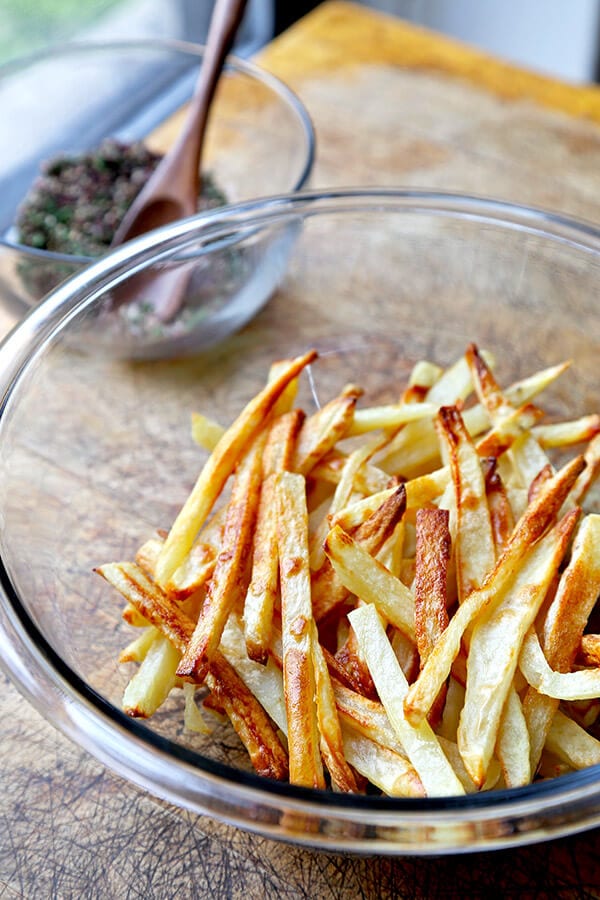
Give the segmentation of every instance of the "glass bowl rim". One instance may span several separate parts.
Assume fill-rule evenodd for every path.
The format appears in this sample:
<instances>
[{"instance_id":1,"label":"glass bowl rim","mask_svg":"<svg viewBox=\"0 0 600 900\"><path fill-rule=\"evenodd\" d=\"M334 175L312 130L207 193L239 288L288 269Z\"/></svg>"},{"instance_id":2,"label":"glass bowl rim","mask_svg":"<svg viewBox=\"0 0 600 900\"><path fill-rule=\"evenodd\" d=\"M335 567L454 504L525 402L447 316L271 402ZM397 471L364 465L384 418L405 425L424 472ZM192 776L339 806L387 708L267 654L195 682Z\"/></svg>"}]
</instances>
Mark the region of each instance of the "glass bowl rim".
<instances>
[{"instance_id":1,"label":"glass bowl rim","mask_svg":"<svg viewBox=\"0 0 600 900\"><path fill-rule=\"evenodd\" d=\"M45 61L70 55L133 50L150 50L169 51L203 58L206 45L174 39L145 38L102 41L71 41L58 44L8 61L0 66L0 81L32 66ZM295 92L277 76L251 61L229 54L224 69L246 75L267 87L293 111L303 132L306 151L303 167L294 184L290 188L290 194L299 191L306 185L314 165L316 150L316 138L314 126L308 110ZM81 255L67 254L35 248L12 239L5 234L0 234L0 246L46 262L91 264L99 258Z\"/></svg>"},{"instance_id":2,"label":"glass bowl rim","mask_svg":"<svg viewBox=\"0 0 600 900\"><path fill-rule=\"evenodd\" d=\"M156 759L154 780L137 781L160 796L190 806L183 798L183 781L165 794L156 770L176 758L205 785L209 781L276 807L279 799L305 812L345 816L343 811L388 816L400 814L414 816L417 825L420 814L474 814L485 818L495 812L515 816L535 803L535 813L563 806L568 801L600 796L600 765L521 788L485 792L458 797L417 799L339 794L275 782L211 759L155 733L141 723L131 719L96 692L54 650L28 614L11 581L4 558L0 552L0 638L4 637L10 651L0 662L15 685L52 724L106 764L123 774L123 765L114 760L119 755L108 746L89 745L84 734L41 701L34 686L24 678L19 652L27 654L31 662L43 669L44 687L87 710L92 721L115 737L153 752ZM600 257L600 228L592 223L539 208L451 192L366 187L292 193L223 207L182 220L138 238L106 255L61 285L27 315L0 344L0 421L14 392L36 358L76 313L122 277L174 248L236 228L261 225L292 217L310 217L318 214L403 212L479 222L548 238L552 242L577 247ZM133 762L125 776L136 782L136 767ZM12 638L2 621L3 613L13 633ZM578 830L576 824L557 833ZM202 790L194 795L202 806Z\"/></svg>"}]
</instances>

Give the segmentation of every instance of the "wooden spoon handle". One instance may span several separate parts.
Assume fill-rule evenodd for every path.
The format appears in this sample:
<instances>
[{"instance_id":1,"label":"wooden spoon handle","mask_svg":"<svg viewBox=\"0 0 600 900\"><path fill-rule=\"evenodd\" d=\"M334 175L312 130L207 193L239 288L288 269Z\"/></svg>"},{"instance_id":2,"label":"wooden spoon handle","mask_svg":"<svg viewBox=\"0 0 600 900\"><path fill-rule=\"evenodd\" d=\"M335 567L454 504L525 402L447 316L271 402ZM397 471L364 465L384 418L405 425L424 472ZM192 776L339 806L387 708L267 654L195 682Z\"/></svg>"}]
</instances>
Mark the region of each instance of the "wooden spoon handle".
<instances>
[{"instance_id":1,"label":"wooden spoon handle","mask_svg":"<svg viewBox=\"0 0 600 900\"><path fill-rule=\"evenodd\" d=\"M201 70L189 108L185 124L176 143L185 143L189 149L190 155L199 160L209 110L225 59L233 43L248 0L216 0L211 19Z\"/></svg>"}]
</instances>

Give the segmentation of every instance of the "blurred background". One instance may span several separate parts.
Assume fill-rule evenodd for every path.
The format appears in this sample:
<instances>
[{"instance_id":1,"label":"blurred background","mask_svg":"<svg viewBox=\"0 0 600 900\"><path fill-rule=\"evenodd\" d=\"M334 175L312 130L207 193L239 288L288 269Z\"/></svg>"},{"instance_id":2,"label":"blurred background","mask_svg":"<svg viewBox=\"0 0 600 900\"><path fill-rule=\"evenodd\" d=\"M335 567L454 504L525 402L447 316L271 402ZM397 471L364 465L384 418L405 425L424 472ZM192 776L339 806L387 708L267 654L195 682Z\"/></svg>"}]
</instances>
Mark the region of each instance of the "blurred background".
<instances>
[{"instance_id":1,"label":"blurred background","mask_svg":"<svg viewBox=\"0 0 600 900\"><path fill-rule=\"evenodd\" d=\"M574 82L598 81L599 69L600 0L473 0L363 0L367 5L443 32L487 50L511 62ZM114 39L144 37L178 38L199 42L204 40L213 0L0 0L0 63L68 39ZM315 0L250 0L244 24L236 46L238 55L250 56L273 37L318 4Z\"/></svg>"}]
</instances>

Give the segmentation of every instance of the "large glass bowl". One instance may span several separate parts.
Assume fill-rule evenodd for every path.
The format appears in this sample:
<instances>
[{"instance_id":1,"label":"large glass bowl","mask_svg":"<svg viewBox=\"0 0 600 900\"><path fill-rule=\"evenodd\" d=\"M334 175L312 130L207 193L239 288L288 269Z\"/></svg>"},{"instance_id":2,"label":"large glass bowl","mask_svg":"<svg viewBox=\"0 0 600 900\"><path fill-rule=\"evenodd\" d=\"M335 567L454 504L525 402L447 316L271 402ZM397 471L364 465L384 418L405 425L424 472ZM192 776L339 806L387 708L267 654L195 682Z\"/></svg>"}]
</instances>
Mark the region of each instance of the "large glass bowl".
<instances>
[{"instance_id":1,"label":"large glass bowl","mask_svg":"<svg viewBox=\"0 0 600 900\"><path fill-rule=\"evenodd\" d=\"M38 250L19 242L15 218L44 161L63 153L74 154L94 149L107 137L129 142L143 139L153 151L165 153L183 122L182 108L191 95L204 54L201 46L174 41L145 40L103 44L73 44L39 53L0 67L0 119L8 125L0 142L0 301L19 316L58 284L90 263L91 258ZM231 204L272 194L292 192L305 186L312 168L315 145L312 123L302 103L280 80L250 63L231 56L223 73L211 111L202 164ZM166 325L147 324L138 307L119 308L108 323L111 339L99 340L106 354L130 358L178 355L201 347L247 320L268 297L272 286L264 276L257 289L254 266L239 252L236 266L219 279L220 292L206 302L207 286L200 277L188 282L183 313ZM280 257L283 249L274 247L270 257ZM93 343L98 335L88 334Z\"/></svg>"},{"instance_id":2,"label":"large glass bowl","mask_svg":"<svg viewBox=\"0 0 600 900\"><path fill-rule=\"evenodd\" d=\"M179 698L147 722L129 720L118 708L127 673L116 663L118 651L131 639L131 629L121 621L119 598L91 569L102 562L128 558L156 526L168 528L205 458L189 435L190 412L199 410L227 425L263 382L271 361L315 346L322 354L302 388L302 403L327 396L350 380L365 386L368 401L393 397L415 361L425 357L447 365L472 341L493 351L503 383L565 358L574 359L572 370L547 396L552 413L575 416L598 409L600 230L551 214L492 201L411 191L354 191L280 197L217 211L142 238L87 268L34 309L0 347L1 569L0 644L3 666L19 688L52 723L123 777L174 803L277 838L319 847L377 853L441 853L501 847L541 840L594 826L600 822L600 767L525 788L453 799L407 800L326 793L274 783L254 775L230 733L211 738L183 733ZM276 294L259 315L239 333L202 355L174 362L124 363L80 351L78 337L107 292L163 255L176 258L200 251L218 266L223 244L268 241L291 228L296 236Z\"/></svg>"}]
</instances>

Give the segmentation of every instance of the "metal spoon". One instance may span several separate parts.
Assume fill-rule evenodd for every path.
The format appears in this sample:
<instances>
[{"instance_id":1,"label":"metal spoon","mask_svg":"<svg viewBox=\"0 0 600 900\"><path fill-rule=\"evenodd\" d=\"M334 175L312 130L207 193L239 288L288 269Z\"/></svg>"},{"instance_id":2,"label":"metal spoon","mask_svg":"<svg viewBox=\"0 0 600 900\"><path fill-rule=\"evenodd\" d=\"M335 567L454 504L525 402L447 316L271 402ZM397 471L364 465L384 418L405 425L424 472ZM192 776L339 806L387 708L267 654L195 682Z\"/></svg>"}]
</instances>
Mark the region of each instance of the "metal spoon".
<instances>
[{"instance_id":1,"label":"metal spoon","mask_svg":"<svg viewBox=\"0 0 600 900\"><path fill-rule=\"evenodd\" d=\"M176 141L163 158L125 215L114 235L111 246L117 246L148 231L195 213L201 185L200 164L206 127L211 104L226 56L232 45L248 0L216 0L211 20L200 73L183 128ZM132 280L128 288L120 292L118 304L132 300L142 289L145 299L153 306L158 317L163 320L171 318L179 307L187 279L185 269L169 273L165 279L162 275L152 275L151 279Z\"/></svg>"}]
</instances>

